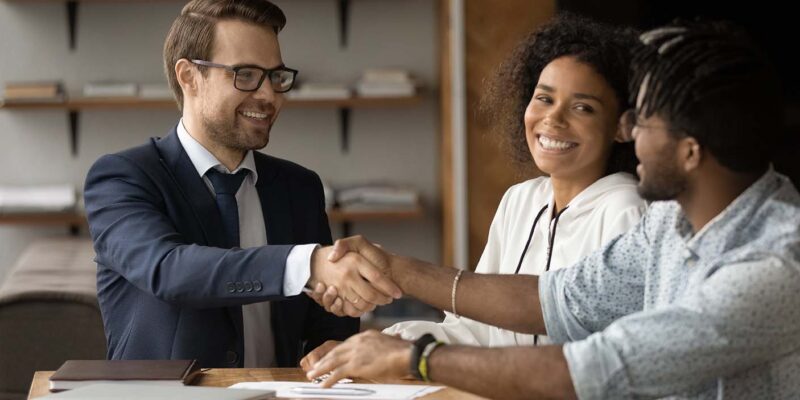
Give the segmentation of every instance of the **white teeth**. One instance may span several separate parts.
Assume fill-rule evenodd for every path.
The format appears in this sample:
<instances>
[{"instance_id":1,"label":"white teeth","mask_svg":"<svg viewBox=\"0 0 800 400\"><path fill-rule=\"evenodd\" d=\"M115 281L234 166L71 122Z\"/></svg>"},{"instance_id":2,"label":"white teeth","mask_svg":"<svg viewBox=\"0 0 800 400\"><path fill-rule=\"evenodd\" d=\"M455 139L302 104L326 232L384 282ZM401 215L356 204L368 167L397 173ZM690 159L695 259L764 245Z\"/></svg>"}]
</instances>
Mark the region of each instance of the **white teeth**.
<instances>
[{"instance_id":1,"label":"white teeth","mask_svg":"<svg viewBox=\"0 0 800 400\"><path fill-rule=\"evenodd\" d=\"M539 142L545 150L565 150L577 146L577 144L570 142L566 142L557 140L544 136L539 136Z\"/></svg>"},{"instance_id":2,"label":"white teeth","mask_svg":"<svg viewBox=\"0 0 800 400\"><path fill-rule=\"evenodd\" d=\"M265 119L269 116L267 114L255 112L246 111L242 111L241 114L247 117L257 119Z\"/></svg>"}]
</instances>

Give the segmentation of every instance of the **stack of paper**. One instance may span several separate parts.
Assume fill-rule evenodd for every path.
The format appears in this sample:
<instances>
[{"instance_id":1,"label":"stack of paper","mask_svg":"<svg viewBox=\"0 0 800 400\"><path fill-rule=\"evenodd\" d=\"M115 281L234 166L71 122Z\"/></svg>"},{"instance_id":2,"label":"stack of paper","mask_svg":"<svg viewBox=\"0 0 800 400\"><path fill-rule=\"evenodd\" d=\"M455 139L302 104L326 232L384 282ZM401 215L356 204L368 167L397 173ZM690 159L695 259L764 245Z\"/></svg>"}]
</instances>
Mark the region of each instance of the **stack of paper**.
<instances>
[{"instance_id":1,"label":"stack of paper","mask_svg":"<svg viewBox=\"0 0 800 400\"><path fill-rule=\"evenodd\" d=\"M277 392L276 397L300 398L329 399L401 400L418 398L435 392L443 388L442 386L414 385L372 384L338 384L333 386L332 390L323 389L316 385L300 382L273 381L275 382L244 382L233 385L229 388L238 389L273 390ZM337 394L337 389L350 389L354 394ZM315 391L319 393L310 393Z\"/></svg>"},{"instance_id":2,"label":"stack of paper","mask_svg":"<svg viewBox=\"0 0 800 400\"><path fill-rule=\"evenodd\" d=\"M356 91L360 97L409 97L414 95L416 91L416 83L407 70L399 69L368 69L363 74L361 78L356 85Z\"/></svg>"},{"instance_id":3,"label":"stack of paper","mask_svg":"<svg viewBox=\"0 0 800 400\"><path fill-rule=\"evenodd\" d=\"M73 186L68 184L62 184L60 185L20 186L0 186L0 213L24 213L47 212L61 212L75 209L77 196Z\"/></svg>"},{"instance_id":4,"label":"stack of paper","mask_svg":"<svg viewBox=\"0 0 800 400\"><path fill-rule=\"evenodd\" d=\"M392 185L365 185L339 190L336 197L338 205L343 209L353 210L358 209L371 210L407 208L413 208L417 206L419 201L419 195L416 190Z\"/></svg>"},{"instance_id":5,"label":"stack of paper","mask_svg":"<svg viewBox=\"0 0 800 400\"><path fill-rule=\"evenodd\" d=\"M136 83L128 82L104 81L86 83L83 88L83 95L87 97L136 97L138 92L138 87Z\"/></svg>"},{"instance_id":6,"label":"stack of paper","mask_svg":"<svg viewBox=\"0 0 800 400\"><path fill-rule=\"evenodd\" d=\"M139 97L145 99L173 99L173 94L170 88L167 84L163 83L156 83L154 84L141 84L139 87Z\"/></svg>"},{"instance_id":7,"label":"stack of paper","mask_svg":"<svg viewBox=\"0 0 800 400\"><path fill-rule=\"evenodd\" d=\"M339 83L322 83L309 82L298 85L300 86L287 93L290 99L348 99L351 95L351 91L346 85Z\"/></svg>"}]
</instances>

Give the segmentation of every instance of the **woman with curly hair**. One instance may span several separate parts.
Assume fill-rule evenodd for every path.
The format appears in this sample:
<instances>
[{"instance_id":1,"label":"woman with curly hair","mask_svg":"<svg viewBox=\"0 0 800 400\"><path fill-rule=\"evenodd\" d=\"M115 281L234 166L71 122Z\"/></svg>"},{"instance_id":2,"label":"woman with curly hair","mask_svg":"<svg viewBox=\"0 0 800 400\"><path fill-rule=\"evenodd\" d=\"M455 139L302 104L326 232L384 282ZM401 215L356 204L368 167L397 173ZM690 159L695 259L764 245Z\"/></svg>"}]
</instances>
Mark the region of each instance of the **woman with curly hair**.
<instances>
[{"instance_id":1,"label":"woman with curly hair","mask_svg":"<svg viewBox=\"0 0 800 400\"><path fill-rule=\"evenodd\" d=\"M620 117L628 107L628 72L633 50L638 42L635 32L616 28L570 14L558 16L526 37L495 75L482 109L496 114L495 130L509 150L510 158L522 168L531 168L531 162L546 175L514 185L504 194L491 226L487 244L475 272L486 274L517 274L538 275L548 270L568 267L615 237L627 231L639 221L647 204L637 195L637 179L632 174L637 163L631 143L620 126ZM429 332L445 343L484 346L534 345L548 342L546 337L524 334L448 313L443 322L409 321L396 324L384 331L411 340ZM323 296L319 287L315 297L329 310L338 314L345 313L346 302L336 299L335 288L329 288ZM300 364L305 367L310 366L335 346L337 342L327 342L311 353ZM404 288L407 293L424 301L424 297ZM451 286L441 289L451 295Z\"/></svg>"},{"instance_id":2,"label":"woman with curly hair","mask_svg":"<svg viewBox=\"0 0 800 400\"><path fill-rule=\"evenodd\" d=\"M628 75L632 52L638 41L635 32L616 28L565 13L533 32L521 42L491 82L482 109L497 116L493 133L503 141L512 160L521 168L531 168L531 162L546 175L514 185L503 196L490 228L487 244L475 271L479 273L540 274L547 270L568 267L637 223L644 211L645 203L637 194L637 181L633 173L637 163L631 143L620 128L620 116L628 107ZM520 334L448 313L442 323L408 321L387 328L386 333L398 333L408 340L430 332L440 340L450 343L489 346L501 346L547 342L546 337Z\"/></svg>"}]
</instances>

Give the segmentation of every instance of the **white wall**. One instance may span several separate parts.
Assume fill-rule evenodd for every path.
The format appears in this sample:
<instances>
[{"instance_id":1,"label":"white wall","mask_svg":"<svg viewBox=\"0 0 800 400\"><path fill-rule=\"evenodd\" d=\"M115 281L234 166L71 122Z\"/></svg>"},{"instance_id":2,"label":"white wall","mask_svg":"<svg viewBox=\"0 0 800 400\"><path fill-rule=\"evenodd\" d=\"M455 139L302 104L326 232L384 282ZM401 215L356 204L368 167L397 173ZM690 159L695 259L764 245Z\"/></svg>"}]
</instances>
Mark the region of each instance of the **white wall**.
<instances>
[{"instance_id":1,"label":"white wall","mask_svg":"<svg viewBox=\"0 0 800 400\"><path fill-rule=\"evenodd\" d=\"M271 142L264 152L300 163L317 172L333 186L375 180L387 180L411 184L420 189L426 204L426 218L421 221L356 223L353 229L395 251L433 261L440 261L439 193L438 174L439 119L436 95L429 93L422 105L409 108L379 109L356 109L352 111L350 149L346 155L340 152L338 111L331 109L284 109L272 133ZM162 2L80 3L76 50L68 50L65 5L60 2L0 2L0 81L62 80L70 91L78 91L87 81L113 79L145 83L163 81L161 52L164 36L183 2ZM397 66L410 69L427 88L438 87L436 0L355 0L351 2L349 45L345 50L339 48L337 0L278 0L289 20L280 38L285 64L301 70L302 76L316 80L354 81L365 67ZM66 111L0 111L0 184L50 183L69 182L81 188L87 169L100 155L143 143L151 136L163 136L178 119L177 111L147 110L86 111L81 114L78 158L70 154ZM65 234L67 229L0 225L0 282L27 242L36 237ZM334 225L334 237L339 229Z\"/></svg>"}]
</instances>

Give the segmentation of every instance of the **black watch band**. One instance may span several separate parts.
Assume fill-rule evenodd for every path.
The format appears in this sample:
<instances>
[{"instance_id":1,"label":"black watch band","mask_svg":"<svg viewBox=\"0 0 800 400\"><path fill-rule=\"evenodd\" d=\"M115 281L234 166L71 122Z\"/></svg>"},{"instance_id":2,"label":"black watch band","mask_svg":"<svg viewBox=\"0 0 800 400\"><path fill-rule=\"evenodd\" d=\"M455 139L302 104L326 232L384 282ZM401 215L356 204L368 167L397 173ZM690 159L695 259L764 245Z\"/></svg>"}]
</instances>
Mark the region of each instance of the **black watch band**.
<instances>
[{"instance_id":1,"label":"black watch band","mask_svg":"<svg viewBox=\"0 0 800 400\"><path fill-rule=\"evenodd\" d=\"M433 335L428 333L422 336L415 341L412 345L412 351L409 368L411 374L415 379L422 380L423 378L419 370L419 364L420 358L424 350L427 345L436 341L436 339Z\"/></svg>"}]
</instances>

